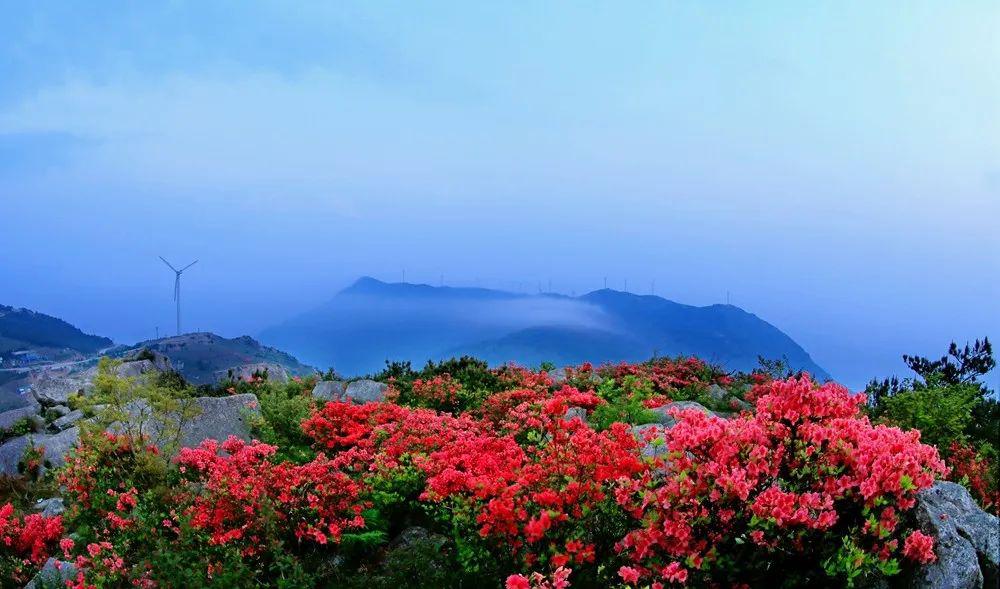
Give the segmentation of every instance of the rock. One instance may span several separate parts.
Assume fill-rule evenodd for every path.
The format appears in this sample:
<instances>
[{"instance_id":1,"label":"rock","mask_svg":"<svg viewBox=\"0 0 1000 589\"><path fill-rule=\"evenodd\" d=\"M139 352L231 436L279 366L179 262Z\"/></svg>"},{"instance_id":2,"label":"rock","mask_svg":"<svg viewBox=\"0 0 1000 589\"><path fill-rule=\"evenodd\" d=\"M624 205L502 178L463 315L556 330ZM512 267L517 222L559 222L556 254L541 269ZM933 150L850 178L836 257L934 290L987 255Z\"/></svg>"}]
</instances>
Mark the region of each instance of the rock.
<instances>
[{"instance_id":1,"label":"rock","mask_svg":"<svg viewBox=\"0 0 1000 589\"><path fill-rule=\"evenodd\" d=\"M23 454L29 443L29 436L25 435L10 439L0 445L0 474L12 476L18 474L18 464Z\"/></svg>"},{"instance_id":2,"label":"rock","mask_svg":"<svg viewBox=\"0 0 1000 589\"><path fill-rule=\"evenodd\" d=\"M28 419L32 416L37 415L40 410L40 405L32 399L29 405L21 408L13 409L0 413L0 432L9 429L21 420Z\"/></svg>"},{"instance_id":3,"label":"rock","mask_svg":"<svg viewBox=\"0 0 1000 589\"><path fill-rule=\"evenodd\" d=\"M75 579L77 574L77 567L71 562L58 560L54 558L49 558L37 575L26 585L24 589L45 589L64 586L67 582Z\"/></svg>"},{"instance_id":4,"label":"rock","mask_svg":"<svg viewBox=\"0 0 1000 589\"><path fill-rule=\"evenodd\" d=\"M151 362L155 370L161 372L170 372L174 370L170 359L164 354L158 351L148 348L142 348L125 359L127 363L139 361L146 361Z\"/></svg>"},{"instance_id":5,"label":"rock","mask_svg":"<svg viewBox=\"0 0 1000 589\"><path fill-rule=\"evenodd\" d=\"M631 428L633 434L639 442L641 446L641 456L648 458L661 457L667 455L667 448L664 435L668 428L662 424L652 424L636 425Z\"/></svg>"},{"instance_id":6,"label":"rock","mask_svg":"<svg viewBox=\"0 0 1000 589\"><path fill-rule=\"evenodd\" d=\"M350 382L347 386L344 397L355 403L362 404L382 401L388 387L386 384L372 380L364 379Z\"/></svg>"},{"instance_id":7,"label":"rock","mask_svg":"<svg viewBox=\"0 0 1000 589\"><path fill-rule=\"evenodd\" d=\"M429 540L435 540L439 539L444 540L444 537L437 534L432 534L423 527L415 526L411 526L401 531L388 545L390 550L402 547L406 547Z\"/></svg>"},{"instance_id":8,"label":"rock","mask_svg":"<svg viewBox=\"0 0 1000 589\"><path fill-rule=\"evenodd\" d=\"M915 510L917 521L924 532L934 536L937 561L922 568L917 572L911 585L915 589L935 588L956 589L995 587L998 582L998 561L1000 557L1000 525L997 518L981 510L963 486L955 483L939 481L919 494Z\"/></svg>"},{"instance_id":9,"label":"rock","mask_svg":"<svg viewBox=\"0 0 1000 589\"><path fill-rule=\"evenodd\" d=\"M719 404L723 404L729 396L729 392L718 384L713 383L708 389L706 393L708 397Z\"/></svg>"},{"instance_id":10,"label":"rock","mask_svg":"<svg viewBox=\"0 0 1000 589\"><path fill-rule=\"evenodd\" d=\"M44 449L44 468L58 468L65 464L65 456L77 443L79 436L79 428L72 427L66 430L53 435L43 434L31 434L11 439L0 446L0 474L14 475L18 473L18 464L31 443L37 448Z\"/></svg>"},{"instance_id":11,"label":"rock","mask_svg":"<svg viewBox=\"0 0 1000 589\"><path fill-rule=\"evenodd\" d=\"M158 372L155 364L149 360L136 360L125 362L115 367L115 372L117 376L124 378L137 378L145 374L150 373Z\"/></svg>"},{"instance_id":12,"label":"rock","mask_svg":"<svg viewBox=\"0 0 1000 589\"><path fill-rule=\"evenodd\" d=\"M82 410L75 410L53 421L51 425L58 430L62 431L70 427L78 421L84 418L84 414Z\"/></svg>"},{"instance_id":13,"label":"rock","mask_svg":"<svg viewBox=\"0 0 1000 589\"><path fill-rule=\"evenodd\" d=\"M65 416L71 412L70 408L64 405L57 405L48 409L47 412L50 412L58 417Z\"/></svg>"},{"instance_id":14,"label":"rock","mask_svg":"<svg viewBox=\"0 0 1000 589\"><path fill-rule=\"evenodd\" d=\"M32 384L31 388L31 392L34 398L43 406L64 405L68 405L69 397L81 391L86 383L79 379L68 377L54 377L44 376Z\"/></svg>"},{"instance_id":15,"label":"rock","mask_svg":"<svg viewBox=\"0 0 1000 589\"><path fill-rule=\"evenodd\" d=\"M66 509L62 498L49 498L47 499L39 500L33 507L34 511L38 512L45 517L52 517L56 515L61 515Z\"/></svg>"},{"instance_id":16,"label":"rock","mask_svg":"<svg viewBox=\"0 0 1000 589\"><path fill-rule=\"evenodd\" d=\"M150 405L143 399L131 402L125 409L131 416L127 428L119 424L110 428L114 431L135 431L141 428L161 450L177 450L182 447L195 447L208 438L223 441L231 435L248 441L252 438L249 421L254 415L259 416L260 412L257 397L253 394L241 394L222 397L198 397L189 400L196 415L188 418L182 422L177 436L167 428L168 423L153 417ZM176 439L177 448L170 447Z\"/></svg>"},{"instance_id":17,"label":"rock","mask_svg":"<svg viewBox=\"0 0 1000 589\"><path fill-rule=\"evenodd\" d=\"M255 373L262 374L266 372L268 382L287 382L289 378L285 369L281 365L265 362L235 366L224 370L219 370L214 373L214 378L217 383L221 383L229 381L248 381L252 379Z\"/></svg>"},{"instance_id":18,"label":"rock","mask_svg":"<svg viewBox=\"0 0 1000 589\"><path fill-rule=\"evenodd\" d=\"M324 401L334 401L343 399L346 392L346 384L342 381L321 381L316 383L312 391L312 396L317 399Z\"/></svg>"},{"instance_id":19,"label":"rock","mask_svg":"<svg viewBox=\"0 0 1000 589\"><path fill-rule=\"evenodd\" d=\"M44 448L44 462L46 467L55 469L64 465L66 456L76 445L79 439L79 428L74 426L53 435L32 435L35 446L39 448Z\"/></svg>"},{"instance_id":20,"label":"rock","mask_svg":"<svg viewBox=\"0 0 1000 589\"><path fill-rule=\"evenodd\" d=\"M47 425L45 418L41 415L37 414L33 414L27 417L30 423L32 431L38 433L42 433L46 431Z\"/></svg>"},{"instance_id":21,"label":"rock","mask_svg":"<svg viewBox=\"0 0 1000 589\"><path fill-rule=\"evenodd\" d=\"M554 385L562 385L568 380L569 370L564 367L556 368L552 370L547 373L551 379Z\"/></svg>"},{"instance_id":22,"label":"rock","mask_svg":"<svg viewBox=\"0 0 1000 589\"><path fill-rule=\"evenodd\" d=\"M445 536L431 533L422 527L410 527L405 529L397 536L390 541L383 559L372 572L372 577L376 582L365 586L445 587L456 586L451 575L451 563L443 552L448 540Z\"/></svg>"},{"instance_id":23,"label":"rock","mask_svg":"<svg viewBox=\"0 0 1000 589\"><path fill-rule=\"evenodd\" d=\"M568 408L564 419L569 420L575 418L579 418L585 422L587 421L587 410L581 407L574 406Z\"/></svg>"},{"instance_id":24,"label":"rock","mask_svg":"<svg viewBox=\"0 0 1000 589\"><path fill-rule=\"evenodd\" d=\"M673 427L678 421L670 415L670 411L674 409L683 410L692 409L696 409L708 415L712 415L712 412L697 402L691 401L676 401L651 409L656 416L658 423L668 428Z\"/></svg>"}]
</instances>

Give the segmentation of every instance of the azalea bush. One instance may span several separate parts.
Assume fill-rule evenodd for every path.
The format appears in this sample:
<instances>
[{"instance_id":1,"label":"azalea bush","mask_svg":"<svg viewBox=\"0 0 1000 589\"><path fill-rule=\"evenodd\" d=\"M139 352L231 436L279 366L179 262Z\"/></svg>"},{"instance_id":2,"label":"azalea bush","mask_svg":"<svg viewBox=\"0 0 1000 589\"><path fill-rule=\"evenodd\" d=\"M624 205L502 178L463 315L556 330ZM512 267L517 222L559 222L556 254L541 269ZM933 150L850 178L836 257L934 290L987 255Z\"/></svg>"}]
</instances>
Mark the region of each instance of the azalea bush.
<instances>
[{"instance_id":1,"label":"azalea bush","mask_svg":"<svg viewBox=\"0 0 1000 589\"><path fill-rule=\"evenodd\" d=\"M668 453L644 478L628 480L619 490L619 499L643 525L623 538L620 547L632 556L635 564L620 569L621 578L630 584L665 583L725 584L806 583L826 575L848 584L866 576L898 574L905 558L921 563L935 559L931 545L906 521L905 514L915 505L916 494L948 471L934 448L920 442L919 433L870 423L861 413L864 396L854 396L837 384L818 386L805 376L758 386L752 392L757 412L726 421L691 409L675 413L680 423L664 435Z\"/></svg>"},{"instance_id":2,"label":"azalea bush","mask_svg":"<svg viewBox=\"0 0 1000 589\"><path fill-rule=\"evenodd\" d=\"M918 493L945 475L964 482L984 504L997 498L990 476L996 462L970 434L943 450L952 469L916 427L898 427L841 386L767 370L731 375L693 358L658 358L646 363L531 369L511 365L493 368L468 357L413 369L407 364L391 364L376 377L391 385L383 403L316 402L311 379L279 383L257 378L222 385L213 394L254 393L262 415L251 423L256 440L208 440L175 453L133 430L110 433L84 427L80 445L49 484L60 489L68 509L60 521L0 513L0 532L10 529L2 563L25 579L50 555L68 559L81 569L72 587L461 587L554 588L853 585L895 575L936 559L934 539L916 530L911 512ZM672 428L659 425L666 403L695 399L723 411L726 417L700 410L671 410ZM109 377L104 397L132 398Z\"/></svg>"},{"instance_id":3,"label":"azalea bush","mask_svg":"<svg viewBox=\"0 0 1000 589\"><path fill-rule=\"evenodd\" d=\"M60 553L59 544L64 532L61 516L45 517L39 514L20 515L10 502L0 506L0 588L9 588L20 587L32 578L50 556Z\"/></svg>"}]
</instances>

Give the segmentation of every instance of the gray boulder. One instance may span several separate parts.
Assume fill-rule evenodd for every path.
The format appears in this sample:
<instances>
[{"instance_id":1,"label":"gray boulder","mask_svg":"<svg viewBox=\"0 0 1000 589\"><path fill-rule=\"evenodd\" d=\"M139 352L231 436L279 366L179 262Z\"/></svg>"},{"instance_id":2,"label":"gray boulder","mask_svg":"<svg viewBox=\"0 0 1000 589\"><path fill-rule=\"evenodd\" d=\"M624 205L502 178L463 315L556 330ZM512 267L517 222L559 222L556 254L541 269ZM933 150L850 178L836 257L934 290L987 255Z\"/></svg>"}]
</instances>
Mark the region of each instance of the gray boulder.
<instances>
[{"instance_id":1,"label":"gray boulder","mask_svg":"<svg viewBox=\"0 0 1000 589\"><path fill-rule=\"evenodd\" d=\"M585 422L587 421L587 411L583 407L573 406L568 408L564 418L568 420L575 418L579 418Z\"/></svg>"},{"instance_id":2,"label":"gray boulder","mask_svg":"<svg viewBox=\"0 0 1000 589\"><path fill-rule=\"evenodd\" d=\"M363 404L371 402L379 402L383 400L388 387L386 384L372 380L366 379L349 382L347 386L344 397L354 403Z\"/></svg>"},{"instance_id":3,"label":"gray boulder","mask_svg":"<svg viewBox=\"0 0 1000 589\"><path fill-rule=\"evenodd\" d=\"M65 416L71 412L70 408L64 405L57 405L48 409L46 413L50 412L54 414L58 417Z\"/></svg>"},{"instance_id":4,"label":"gray boulder","mask_svg":"<svg viewBox=\"0 0 1000 589\"><path fill-rule=\"evenodd\" d=\"M633 436L638 440L641 446L640 452L643 457L649 458L664 457L668 452L665 437L668 428L662 424L652 424L636 425L631 428Z\"/></svg>"},{"instance_id":5,"label":"gray boulder","mask_svg":"<svg viewBox=\"0 0 1000 589\"><path fill-rule=\"evenodd\" d=\"M43 376L31 385L31 392L36 401L44 406L63 405L67 405L69 397L82 391L86 384L83 380L71 377L57 377Z\"/></svg>"},{"instance_id":6,"label":"gray boulder","mask_svg":"<svg viewBox=\"0 0 1000 589\"><path fill-rule=\"evenodd\" d=\"M336 401L344 398L346 391L346 384L342 381L321 381L316 383L312 391L312 396L317 399L323 401Z\"/></svg>"},{"instance_id":7,"label":"gray boulder","mask_svg":"<svg viewBox=\"0 0 1000 589\"><path fill-rule=\"evenodd\" d=\"M24 589L47 589L55 587L63 587L67 582L75 579L77 575L77 567L72 563L67 561L63 561L50 557L43 567L35 577L26 585Z\"/></svg>"},{"instance_id":8,"label":"gray boulder","mask_svg":"<svg viewBox=\"0 0 1000 589\"><path fill-rule=\"evenodd\" d=\"M38 512L45 517L52 517L58 515L60 515L65 512L65 506L62 498L49 498L47 499L39 500L33 507L34 511Z\"/></svg>"},{"instance_id":9,"label":"gray boulder","mask_svg":"<svg viewBox=\"0 0 1000 589\"><path fill-rule=\"evenodd\" d=\"M670 415L670 411L674 409L680 410L695 409L700 411L708 415L712 415L712 412L697 402L691 401L676 401L651 409L652 412L656 415L657 423L667 428L671 428L678 422L674 417Z\"/></svg>"},{"instance_id":10,"label":"gray boulder","mask_svg":"<svg viewBox=\"0 0 1000 589\"><path fill-rule=\"evenodd\" d=\"M0 413L0 432L10 428L20 421L31 417L38 414L40 410L40 406L33 398L28 406L1 412Z\"/></svg>"},{"instance_id":11,"label":"gray boulder","mask_svg":"<svg viewBox=\"0 0 1000 589\"><path fill-rule=\"evenodd\" d=\"M287 382L289 378L287 371L280 365L272 363L262 362L234 366L227 369L215 371L214 375L215 381L218 383L229 381L247 381L251 379L255 373L266 373L268 382Z\"/></svg>"},{"instance_id":12,"label":"gray boulder","mask_svg":"<svg viewBox=\"0 0 1000 589\"><path fill-rule=\"evenodd\" d=\"M564 384L568 380L568 376L569 372L564 366L560 368L556 368L552 370L547 373L552 380L554 385L558 386Z\"/></svg>"},{"instance_id":13,"label":"gray boulder","mask_svg":"<svg viewBox=\"0 0 1000 589\"><path fill-rule=\"evenodd\" d=\"M0 474L15 475L18 471L18 465L25 452L32 443L37 448L44 449L45 468L58 468L65 464L65 458L69 451L74 448L79 438L79 428L73 427L66 430L53 435L45 434L31 434L11 439L0 446Z\"/></svg>"},{"instance_id":14,"label":"gray boulder","mask_svg":"<svg viewBox=\"0 0 1000 589\"><path fill-rule=\"evenodd\" d=\"M718 403L724 403L729 396L728 391L719 385L714 383L708 388L707 393L706 393L709 398Z\"/></svg>"},{"instance_id":15,"label":"gray boulder","mask_svg":"<svg viewBox=\"0 0 1000 589\"><path fill-rule=\"evenodd\" d=\"M115 372L117 376L124 378L137 378L145 374L158 372L156 365L150 360L142 359L144 360L127 361L115 367Z\"/></svg>"},{"instance_id":16,"label":"gray boulder","mask_svg":"<svg viewBox=\"0 0 1000 589\"><path fill-rule=\"evenodd\" d=\"M109 428L115 431L143 432L162 450L176 450L182 447L195 447L206 439L226 440L231 435L247 441L251 440L250 420L260 415L258 399L254 394L241 394L223 397L201 397L190 399L193 416L172 415L163 420L155 416L149 403L143 399L131 402L126 409L130 416L127 424L117 424ZM171 447L176 440L177 448Z\"/></svg>"},{"instance_id":17,"label":"gray boulder","mask_svg":"<svg viewBox=\"0 0 1000 589\"><path fill-rule=\"evenodd\" d=\"M45 463L47 467L55 469L65 465L65 460L70 451L75 447L79 439L79 427L71 427L54 435L35 435L31 436L36 447L44 448Z\"/></svg>"},{"instance_id":18,"label":"gray boulder","mask_svg":"<svg viewBox=\"0 0 1000 589\"><path fill-rule=\"evenodd\" d=\"M914 589L974 589L984 587L996 587L998 583L998 561L1000 557L1000 525L997 518L981 510L963 486L955 483L940 481L919 494L915 511L917 520L922 530L935 537L936 561L920 569L914 577L910 587Z\"/></svg>"},{"instance_id":19,"label":"gray boulder","mask_svg":"<svg viewBox=\"0 0 1000 589\"><path fill-rule=\"evenodd\" d=\"M74 410L53 421L51 426L60 431L67 429L80 420L84 418L84 414L82 410Z\"/></svg>"},{"instance_id":20,"label":"gray boulder","mask_svg":"<svg viewBox=\"0 0 1000 589\"><path fill-rule=\"evenodd\" d=\"M126 363L140 361L147 361L152 363L154 370L161 372L170 372L174 369L168 356L158 351L148 348L141 348L124 360Z\"/></svg>"},{"instance_id":21,"label":"gray boulder","mask_svg":"<svg viewBox=\"0 0 1000 589\"><path fill-rule=\"evenodd\" d=\"M25 435L10 439L0 445L0 474L7 475L16 475L18 472L18 464L25 450L29 444L29 436Z\"/></svg>"}]
</instances>

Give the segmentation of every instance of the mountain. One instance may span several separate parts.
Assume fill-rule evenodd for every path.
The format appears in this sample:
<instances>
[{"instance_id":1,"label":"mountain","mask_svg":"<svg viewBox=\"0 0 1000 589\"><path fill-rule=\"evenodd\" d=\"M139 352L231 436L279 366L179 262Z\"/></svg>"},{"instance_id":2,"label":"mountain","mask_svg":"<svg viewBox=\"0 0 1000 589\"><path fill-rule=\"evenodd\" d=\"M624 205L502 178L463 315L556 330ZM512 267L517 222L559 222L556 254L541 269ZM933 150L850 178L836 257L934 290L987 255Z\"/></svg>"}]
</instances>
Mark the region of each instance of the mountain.
<instances>
[{"instance_id":1,"label":"mountain","mask_svg":"<svg viewBox=\"0 0 1000 589\"><path fill-rule=\"evenodd\" d=\"M437 287L404 283L387 283L365 276L321 306L261 332L261 340L290 351L310 364L334 368L347 376L380 370L386 360L410 360L416 364L468 353L498 364L512 361L533 366L545 360L559 364L647 359L653 355L695 355L737 371L757 367L757 357L786 358L793 368L808 371L823 380L830 377L803 348L776 327L733 305L689 306L655 296L643 296L606 289L575 297L551 294L528 295L478 288Z\"/></svg>"},{"instance_id":2,"label":"mountain","mask_svg":"<svg viewBox=\"0 0 1000 589\"><path fill-rule=\"evenodd\" d=\"M79 329L65 321L42 313L26 309L0 305L0 355L15 351L47 349L60 350L68 349L83 354L89 354L111 346L113 342L109 338L86 334Z\"/></svg>"},{"instance_id":3,"label":"mountain","mask_svg":"<svg viewBox=\"0 0 1000 589\"><path fill-rule=\"evenodd\" d=\"M244 336L228 339L212 333L191 333L141 342L130 348L119 351L116 355L127 356L133 354L135 350L146 349L161 353L169 358L172 366L190 382L197 385L214 383L229 370L238 371L242 368L268 367L272 375L277 371L282 371L289 376L305 376L315 373L314 369L302 363L290 354L264 345L249 336Z\"/></svg>"}]
</instances>

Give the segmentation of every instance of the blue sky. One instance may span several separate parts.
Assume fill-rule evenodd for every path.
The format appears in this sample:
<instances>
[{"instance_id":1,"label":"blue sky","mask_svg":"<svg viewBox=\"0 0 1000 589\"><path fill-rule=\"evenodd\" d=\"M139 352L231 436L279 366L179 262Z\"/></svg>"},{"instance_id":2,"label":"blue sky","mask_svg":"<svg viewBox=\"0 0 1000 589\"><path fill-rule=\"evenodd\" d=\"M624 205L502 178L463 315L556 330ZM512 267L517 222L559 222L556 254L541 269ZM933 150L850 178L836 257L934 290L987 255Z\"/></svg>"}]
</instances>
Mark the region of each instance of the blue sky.
<instances>
[{"instance_id":1,"label":"blue sky","mask_svg":"<svg viewBox=\"0 0 1000 589\"><path fill-rule=\"evenodd\" d=\"M834 375L857 387L871 376L898 370L901 352L938 353L952 340L1000 333L1000 16L995 2L800 2L486 3L2 2L0 42L0 301L44 310L126 342L170 325L172 277L156 258L201 260L183 283L190 326L233 335L255 331L326 299L359 274L426 281L514 288L552 280L554 291L582 293L603 284L647 291L695 305L731 300L787 331Z\"/></svg>"}]
</instances>

